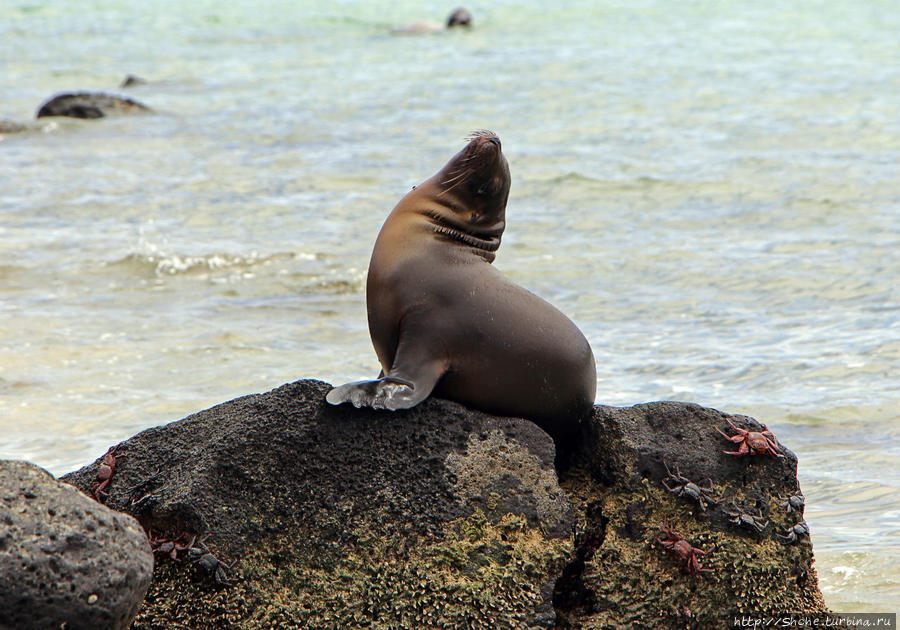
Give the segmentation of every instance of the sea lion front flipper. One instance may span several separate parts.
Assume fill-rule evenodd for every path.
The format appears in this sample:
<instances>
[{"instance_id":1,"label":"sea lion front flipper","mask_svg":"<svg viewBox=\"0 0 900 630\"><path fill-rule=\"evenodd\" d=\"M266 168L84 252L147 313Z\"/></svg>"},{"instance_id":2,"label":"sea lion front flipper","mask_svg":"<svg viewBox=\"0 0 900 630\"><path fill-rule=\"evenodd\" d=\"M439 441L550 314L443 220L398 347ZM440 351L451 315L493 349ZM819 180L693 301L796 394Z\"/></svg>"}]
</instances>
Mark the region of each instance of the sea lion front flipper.
<instances>
[{"instance_id":1,"label":"sea lion front flipper","mask_svg":"<svg viewBox=\"0 0 900 630\"><path fill-rule=\"evenodd\" d=\"M375 387L379 382L379 380L366 380L347 383L330 390L326 396L326 400L329 404L338 405L348 402L358 408L364 406L369 406L367 401L372 399L375 394Z\"/></svg>"},{"instance_id":2,"label":"sea lion front flipper","mask_svg":"<svg viewBox=\"0 0 900 630\"><path fill-rule=\"evenodd\" d=\"M337 405L348 402L359 408L365 406L377 409L397 410L411 408L426 398L433 389L437 379L429 386L425 383L414 383L388 376L374 380L367 380L348 383L332 389L326 396L326 401L333 405Z\"/></svg>"},{"instance_id":3,"label":"sea lion front flipper","mask_svg":"<svg viewBox=\"0 0 900 630\"><path fill-rule=\"evenodd\" d=\"M404 329L390 371L377 379L347 383L332 390L326 395L326 401L334 405L349 402L358 408L364 406L380 409L394 410L411 408L427 398L447 369L446 361L434 358L435 352L420 336L412 334L408 324Z\"/></svg>"}]
</instances>

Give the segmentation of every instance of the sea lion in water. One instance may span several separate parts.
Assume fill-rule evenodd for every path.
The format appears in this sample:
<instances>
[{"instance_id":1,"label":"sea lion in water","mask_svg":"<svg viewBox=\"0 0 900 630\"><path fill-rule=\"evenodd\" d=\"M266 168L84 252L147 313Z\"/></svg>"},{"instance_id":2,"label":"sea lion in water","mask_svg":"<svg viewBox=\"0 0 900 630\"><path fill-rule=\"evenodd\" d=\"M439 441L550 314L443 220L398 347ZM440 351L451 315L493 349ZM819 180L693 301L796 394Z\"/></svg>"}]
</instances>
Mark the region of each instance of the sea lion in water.
<instances>
[{"instance_id":1,"label":"sea lion in water","mask_svg":"<svg viewBox=\"0 0 900 630\"><path fill-rule=\"evenodd\" d=\"M367 306L370 335L383 371L378 379L347 383L328 392L327 402L394 410L413 407L431 394L496 414L532 419L554 436L569 435L593 404L596 387L595 361L588 341L572 321L538 296L509 281L492 265L505 225L505 212L510 186L509 169L497 135L486 131L474 133L467 145L438 172L406 195L388 216L375 243L367 277Z\"/></svg>"},{"instance_id":2,"label":"sea lion in water","mask_svg":"<svg viewBox=\"0 0 900 630\"><path fill-rule=\"evenodd\" d=\"M470 12L466 9L462 7L458 7L447 18L446 28L451 28L460 26L471 27L472 25L472 17Z\"/></svg>"},{"instance_id":3,"label":"sea lion in water","mask_svg":"<svg viewBox=\"0 0 900 630\"><path fill-rule=\"evenodd\" d=\"M403 27L393 29L394 34L413 34L436 33L456 27L463 26L468 28L472 26L472 17L470 12L462 6L454 10L448 17L444 25L432 21L420 20Z\"/></svg>"}]
</instances>

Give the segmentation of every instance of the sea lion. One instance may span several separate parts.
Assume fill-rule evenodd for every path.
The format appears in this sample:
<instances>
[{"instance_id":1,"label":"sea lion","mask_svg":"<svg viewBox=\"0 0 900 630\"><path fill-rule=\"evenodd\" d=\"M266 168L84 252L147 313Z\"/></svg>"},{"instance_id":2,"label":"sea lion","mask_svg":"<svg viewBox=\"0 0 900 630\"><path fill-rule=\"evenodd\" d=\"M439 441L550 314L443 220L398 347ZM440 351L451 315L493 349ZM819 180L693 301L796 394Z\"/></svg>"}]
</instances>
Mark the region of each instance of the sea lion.
<instances>
[{"instance_id":1,"label":"sea lion","mask_svg":"<svg viewBox=\"0 0 900 630\"><path fill-rule=\"evenodd\" d=\"M532 419L553 436L569 434L593 404L596 387L595 361L589 343L575 324L549 303L505 278L491 264L500 245L510 184L509 170L498 135L487 131L473 133L466 147L453 157L440 171L407 194L390 213L377 237L368 272L366 293L370 335L383 371L378 379L347 383L328 392L327 402L394 410L413 407L431 394L491 413Z\"/></svg>"},{"instance_id":2,"label":"sea lion","mask_svg":"<svg viewBox=\"0 0 900 630\"><path fill-rule=\"evenodd\" d=\"M466 9L462 7L458 7L449 15L444 25L433 21L425 20L420 20L406 26L393 29L393 33L398 34L413 34L436 33L456 27L463 26L469 28L472 26L472 17L470 12Z\"/></svg>"},{"instance_id":3,"label":"sea lion","mask_svg":"<svg viewBox=\"0 0 900 630\"><path fill-rule=\"evenodd\" d=\"M447 28L451 28L459 26L471 27L472 23L472 17L470 12L466 9L462 7L458 7L449 15L446 24Z\"/></svg>"}]
</instances>

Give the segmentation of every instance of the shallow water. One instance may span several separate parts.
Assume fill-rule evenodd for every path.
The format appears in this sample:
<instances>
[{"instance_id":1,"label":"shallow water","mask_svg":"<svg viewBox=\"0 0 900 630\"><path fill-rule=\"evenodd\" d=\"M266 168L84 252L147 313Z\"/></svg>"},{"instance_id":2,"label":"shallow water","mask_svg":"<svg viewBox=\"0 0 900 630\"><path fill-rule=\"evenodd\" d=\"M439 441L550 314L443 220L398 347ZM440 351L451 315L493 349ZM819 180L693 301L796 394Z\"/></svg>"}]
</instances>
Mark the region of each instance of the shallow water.
<instances>
[{"instance_id":1,"label":"shallow water","mask_svg":"<svg viewBox=\"0 0 900 630\"><path fill-rule=\"evenodd\" d=\"M88 463L114 442L222 401L308 376L336 382L376 375L378 368L366 330L364 280L372 244L385 215L406 191L441 167L473 129L489 128L501 135L513 177L506 232L495 266L554 303L580 325L593 345L598 365L598 403L622 405L661 399L686 400L761 419L798 455L821 584L830 607L843 612L895 612L900 593L900 447L900 228L900 74L897 39L900 15L893 3L702 3L628 2L498 3L472 7L475 30L416 37L389 35L390 27L421 19L441 19L449 6L408 2L379 3L197 2L181 7L109 2L51 2L0 5L0 119L28 121L42 101L57 91L89 89L124 93L155 108L157 113L102 121L42 120L35 131L0 138L0 458L27 458L60 475ZM130 72L151 82L127 91L115 87Z\"/></svg>"}]
</instances>

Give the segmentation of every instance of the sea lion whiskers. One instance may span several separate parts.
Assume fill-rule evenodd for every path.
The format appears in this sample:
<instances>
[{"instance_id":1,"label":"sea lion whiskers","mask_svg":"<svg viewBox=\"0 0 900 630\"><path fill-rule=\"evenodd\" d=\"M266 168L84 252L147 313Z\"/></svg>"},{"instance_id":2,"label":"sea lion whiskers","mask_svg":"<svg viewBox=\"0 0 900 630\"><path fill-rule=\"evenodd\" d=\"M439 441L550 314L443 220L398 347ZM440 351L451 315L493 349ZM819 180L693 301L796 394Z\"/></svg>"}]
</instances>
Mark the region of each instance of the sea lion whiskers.
<instances>
[{"instance_id":1,"label":"sea lion whiskers","mask_svg":"<svg viewBox=\"0 0 900 630\"><path fill-rule=\"evenodd\" d=\"M463 167L472 168L467 165L478 155L469 145L466 149L463 155L458 158L454 166L455 168L450 172L453 174L459 173Z\"/></svg>"},{"instance_id":2,"label":"sea lion whiskers","mask_svg":"<svg viewBox=\"0 0 900 630\"><path fill-rule=\"evenodd\" d=\"M496 134L488 130L476 130L467 137L468 144L462 153L455 158L451 169L445 174L445 178L441 185L444 189L437 194L440 196L452 190L462 181L467 181L474 175L487 169L492 171L493 167L490 163L498 155L502 156L500 139ZM477 188L478 194L484 194L487 190L483 181L482 185ZM488 148L485 153L485 143L491 144L495 148ZM492 154L495 149L497 154Z\"/></svg>"},{"instance_id":3,"label":"sea lion whiskers","mask_svg":"<svg viewBox=\"0 0 900 630\"><path fill-rule=\"evenodd\" d=\"M452 182L454 183L448 187L443 189L437 196L441 196L449 192L459 184L464 181L466 181L469 176L475 172L475 168L468 168L459 172L448 179L441 183L441 186L446 186Z\"/></svg>"},{"instance_id":4,"label":"sea lion whiskers","mask_svg":"<svg viewBox=\"0 0 900 630\"><path fill-rule=\"evenodd\" d=\"M461 179L466 179L474 170L470 168L465 170L459 171L455 171L448 176L448 178L441 182L441 186L447 186L452 184L454 186L458 184Z\"/></svg>"},{"instance_id":5,"label":"sea lion whiskers","mask_svg":"<svg viewBox=\"0 0 900 630\"><path fill-rule=\"evenodd\" d=\"M472 131L465 139L466 142L470 142L479 138L487 136L492 136L497 138L497 135L493 132L489 130L485 129Z\"/></svg>"},{"instance_id":6,"label":"sea lion whiskers","mask_svg":"<svg viewBox=\"0 0 900 630\"><path fill-rule=\"evenodd\" d=\"M470 175L474 172L474 168L465 164L471 159L471 155L460 160L461 163L459 167L451 171L447 175L447 179L444 180L441 185L445 185L464 176Z\"/></svg>"}]
</instances>

